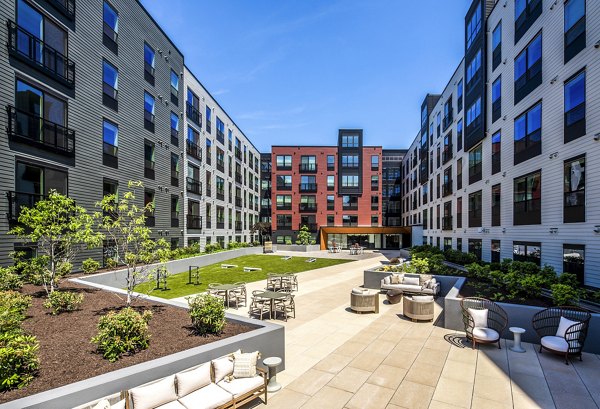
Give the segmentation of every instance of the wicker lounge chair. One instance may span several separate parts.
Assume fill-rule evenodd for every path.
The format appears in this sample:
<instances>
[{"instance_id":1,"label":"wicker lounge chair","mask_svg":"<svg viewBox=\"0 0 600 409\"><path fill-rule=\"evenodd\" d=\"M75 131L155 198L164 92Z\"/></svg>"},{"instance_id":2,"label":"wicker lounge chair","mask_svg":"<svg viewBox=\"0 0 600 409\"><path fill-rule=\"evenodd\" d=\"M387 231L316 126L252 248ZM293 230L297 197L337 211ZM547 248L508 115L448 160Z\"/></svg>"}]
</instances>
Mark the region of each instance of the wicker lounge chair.
<instances>
[{"instance_id":1,"label":"wicker lounge chair","mask_svg":"<svg viewBox=\"0 0 600 409\"><path fill-rule=\"evenodd\" d=\"M476 347L477 343L498 343L498 348L501 349L500 338L508 323L508 317L505 311L495 303L487 299L474 297L466 297L461 300L461 306L464 326L467 338L471 340L473 349Z\"/></svg>"},{"instance_id":2,"label":"wicker lounge chair","mask_svg":"<svg viewBox=\"0 0 600 409\"><path fill-rule=\"evenodd\" d=\"M591 317L590 313L578 307L565 306L548 308L535 314L532 319L532 325L534 329L540 337L540 353L544 349L564 356L567 366L569 356L578 356L582 361L582 353Z\"/></svg>"}]
</instances>

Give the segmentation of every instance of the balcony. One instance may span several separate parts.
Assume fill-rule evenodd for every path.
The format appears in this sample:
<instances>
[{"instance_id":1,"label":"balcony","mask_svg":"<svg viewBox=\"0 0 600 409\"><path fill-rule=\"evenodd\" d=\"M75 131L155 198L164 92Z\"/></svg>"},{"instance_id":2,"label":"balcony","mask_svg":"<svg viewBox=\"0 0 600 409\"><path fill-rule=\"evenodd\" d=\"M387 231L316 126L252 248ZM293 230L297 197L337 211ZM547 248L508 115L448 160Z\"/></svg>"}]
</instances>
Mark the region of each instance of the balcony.
<instances>
[{"instance_id":1,"label":"balcony","mask_svg":"<svg viewBox=\"0 0 600 409\"><path fill-rule=\"evenodd\" d=\"M202 125L202 116L198 109L188 102L186 104L186 112L187 116L192 122L201 127Z\"/></svg>"},{"instance_id":2,"label":"balcony","mask_svg":"<svg viewBox=\"0 0 600 409\"><path fill-rule=\"evenodd\" d=\"M289 223L278 223L276 227L278 231L279 230L292 230L292 227L291 222Z\"/></svg>"},{"instance_id":3,"label":"balcony","mask_svg":"<svg viewBox=\"0 0 600 409\"><path fill-rule=\"evenodd\" d=\"M277 185L276 188L279 191L290 191L292 190L292 186L290 185Z\"/></svg>"},{"instance_id":4,"label":"balcony","mask_svg":"<svg viewBox=\"0 0 600 409\"><path fill-rule=\"evenodd\" d=\"M11 191L7 191L6 193L8 200L8 211L7 216L9 223L13 224L17 223L22 208L26 207L30 208L34 207L36 203L46 198L44 195L19 192Z\"/></svg>"},{"instance_id":5,"label":"balcony","mask_svg":"<svg viewBox=\"0 0 600 409\"><path fill-rule=\"evenodd\" d=\"M189 192L194 193L200 195L202 190L202 186L200 181L190 177L186 177L186 190Z\"/></svg>"},{"instance_id":6,"label":"balcony","mask_svg":"<svg viewBox=\"0 0 600 409\"><path fill-rule=\"evenodd\" d=\"M71 88L75 86L75 63L64 55L13 22L13 21L7 20L8 32L8 40L7 45L9 53L22 61L56 80Z\"/></svg>"},{"instance_id":7,"label":"balcony","mask_svg":"<svg viewBox=\"0 0 600 409\"><path fill-rule=\"evenodd\" d=\"M299 206L299 211L302 212L316 212L317 210L317 204L315 203L300 203Z\"/></svg>"},{"instance_id":8,"label":"balcony","mask_svg":"<svg viewBox=\"0 0 600 409\"><path fill-rule=\"evenodd\" d=\"M299 165L299 169L301 173L316 173L317 171L317 164L315 163L302 163Z\"/></svg>"},{"instance_id":9,"label":"balcony","mask_svg":"<svg viewBox=\"0 0 600 409\"><path fill-rule=\"evenodd\" d=\"M224 192L217 191L216 196L217 199L220 200L224 201L225 200L225 196Z\"/></svg>"},{"instance_id":10,"label":"balcony","mask_svg":"<svg viewBox=\"0 0 600 409\"><path fill-rule=\"evenodd\" d=\"M356 203L354 204L343 204L342 209L345 210L358 210L358 204Z\"/></svg>"},{"instance_id":11,"label":"balcony","mask_svg":"<svg viewBox=\"0 0 600 409\"><path fill-rule=\"evenodd\" d=\"M222 161L217 160L217 162L216 166L217 170L223 173L224 173L224 162Z\"/></svg>"},{"instance_id":12,"label":"balcony","mask_svg":"<svg viewBox=\"0 0 600 409\"><path fill-rule=\"evenodd\" d=\"M191 156L199 160L202 160L202 151L200 147L194 142L187 140L186 143L186 153Z\"/></svg>"},{"instance_id":13,"label":"balcony","mask_svg":"<svg viewBox=\"0 0 600 409\"><path fill-rule=\"evenodd\" d=\"M237 232L241 232L242 230L242 221L235 221L235 231Z\"/></svg>"},{"instance_id":14,"label":"balcony","mask_svg":"<svg viewBox=\"0 0 600 409\"><path fill-rule=\"evenodd\" d=\"M201 230L202 228L202 216L191 214L186 214L187 229L194 229Z\"/></svg>"},{"instance_id":15,"label":"balcony","mask_svg":"<svg viewBox=\"0 0 600 409\"><path fill-rule=\"evenodd\" d=\"M56 9L63 14L63 15L71 20L75 20L75 0L49 0L49 3Z\"/></svg>"},{"instance_id":16,"label":"balcony","mask_svg":"<svg viewBox=\"0 0 600 409\"><path fill-rule=\"evenodd\" d=\"M300 193L301 192L316 192L317 190L317 184L315 183L301 183L299 186Z\"/></svg>"},{"instance_id":17,"label":"balcony","mask_svg":"<svg viewBox=\"0 0 600 409\"><path fill-rule=\"evenodd\" d=\"M293 205L285 203L283 204L277 204L276 207L277 210L291 210Z\"/></svg>"},{"instance_id":18,"label":"balcony","mask_svg":"<svg viewBox=\"0 0 600 409\"><path fill-rule=\"evenodd\" d=\"M444 117L442 123L442 128L444 132L448 129L453 122L453 111L454 110L450 109L447 114L448 115Z\"/></svg>"},{"instance_id":19,"label":"balcony","mask_svg":"<svg viewBox=\"0 0 600 409\"><path fill-rule=\"evenodd\" d=\"M42 118L37 115L25 112L7 105L8 125L7 131L10 140L36 146L42 149L68 156L74 156L75 152L75 131L71 129Z\"/></svg>"},{"instance_id":20,"label":"balcony","mask_svg":"<svg viewBox=\"0 0 600 409\"><path fill-rule=\"evenodd\" d=\"M235 198L235 206L238 207L242 207L242 198L237 196Z\"/></svg>"},{"instance_id":21,"label":"balcony","mask_svg":"<svg viewBox=\"0 0 600 409\"><path fill-rule=\"evenodd\" d=\"M445 216L443 217L442 218L442 230L451 230L453 229L452 224L452 216Z\"/></svg>"},{"instance_id":22,"label":"balcony","mask_svg":"<svg viewBox=\"0 0 600 409\"><path fill-rule=\"evenodd\" d=\"M224 145L225 140L224 139L224 132L222 131L217 129L216 136L217 141Z\"/></svg>"},{"instance_id":23,"label":"balcony","mask_svg":"<svg viewBox=\"0 0 600 409\"><path fill-rule=\"evenodd\" d=\"M235 149L235 158L241 161L242 161L242 154L240 148L236 146Z\"/></svg>"},{"instance_id":24,"label":"balcony","mask_svg":"<svg viewBox=\"0 0 600 409\"><path fill-rule=\"evenodd\" d=\"M443 184L442 187L442 196L445 197L451 195L453 192L453 184L452 180L447 181L449 182Z\"/></svg>"}]
</instances>

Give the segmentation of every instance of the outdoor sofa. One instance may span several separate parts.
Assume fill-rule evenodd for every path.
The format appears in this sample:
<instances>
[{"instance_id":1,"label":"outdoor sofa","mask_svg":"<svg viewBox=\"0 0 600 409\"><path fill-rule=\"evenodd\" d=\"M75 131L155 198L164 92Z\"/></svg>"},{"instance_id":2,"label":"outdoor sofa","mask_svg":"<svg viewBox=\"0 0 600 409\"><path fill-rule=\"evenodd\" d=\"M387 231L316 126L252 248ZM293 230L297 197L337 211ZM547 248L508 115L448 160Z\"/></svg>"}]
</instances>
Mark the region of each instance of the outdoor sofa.
<instances>
[{"instance_id":1,"label":"outdoor sofa","mask_svg":"<svg viewBox=\"0 0 600 409\"><path fill-rule=\"evenodd\" d=\"M441 288L440 284L432 275L403 273L393 273L381 280L381 290L390 290L395 289L400 290L404 293L407 293L419 295L430 295L437 296L439 293Z\"/></svg>"}]
</instances>

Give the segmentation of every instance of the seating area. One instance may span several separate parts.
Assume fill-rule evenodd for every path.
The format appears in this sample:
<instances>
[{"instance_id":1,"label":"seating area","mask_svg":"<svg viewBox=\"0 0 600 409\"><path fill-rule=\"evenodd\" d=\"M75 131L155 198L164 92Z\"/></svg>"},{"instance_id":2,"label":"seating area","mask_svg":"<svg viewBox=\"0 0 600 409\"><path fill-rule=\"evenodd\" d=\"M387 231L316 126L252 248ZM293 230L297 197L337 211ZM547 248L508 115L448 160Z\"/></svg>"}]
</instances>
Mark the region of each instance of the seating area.
<instances>
[{"instance_id":1,"label":"seating area","mask_svg":"<svg viewBox=\"0 0 600 409\"><path fill-rule=\"evenodd\" d=\"M432 275L403 273L392 273L381 280L381 290L400 290L404 293L407 293L419 295L430 295L437 296L440 292L441 286Z\"/></svg>"},{"instance_id":2,"label":"seating area","mask_svg":"<svg viewBox=\"0 0 600 409\"><path fill-rule=\"evenodd\" d=\"M255 317L262 320L266 316L271 319L281 316L286 322L289 317L296 318L296 307L293 292L298 290L298 283L297 274L269 274L265 290L253 290L252 297L248 313L250 317Z\"/></svg>"},{"instance_id":3,"label":"seating area","mask_svg":"<svg viewBox=\"0 0 600 409\"><path fill-rule=\"evenodd\" d=\"M236 309L242 306L247 306L247 300L246 283L242 282L231 284L212 283L208 285L208 293L222 300L225 306L228 307L232 304L234 304Z\"/></svg>"},{"instance_id":4,"label":"seating area","mask_svg":"<svg viewBox=\"0 0 600 409\"><path fill-rule=\"evenodd\" d=\"M477 343L497 343L500 349L500 341L501 335L508 324L508 316L504 310L494 302L486 299L474 297L470 297L461 299L461 307L463 314L463 322L467 339L471 341L473 349L477 347Z\"/></svg>"}]
</instances>

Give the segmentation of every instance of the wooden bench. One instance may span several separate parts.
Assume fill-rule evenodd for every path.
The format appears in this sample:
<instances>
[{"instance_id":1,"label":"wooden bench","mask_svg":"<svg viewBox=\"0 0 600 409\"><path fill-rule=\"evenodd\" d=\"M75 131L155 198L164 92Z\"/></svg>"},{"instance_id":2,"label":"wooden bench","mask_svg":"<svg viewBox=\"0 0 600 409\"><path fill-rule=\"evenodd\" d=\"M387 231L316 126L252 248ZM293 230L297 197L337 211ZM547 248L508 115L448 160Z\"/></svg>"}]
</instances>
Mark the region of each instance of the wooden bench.
<instances>
[{"instance_id":1,"label":"wooden bench","mask_svg":"<svg viewBox=\"0 0 600 409\"><path fill-rule=\"evenodd\" d=\"M243 271L246 272L258 271L262 271L262 268L252 267L243 267Z\"/></svg>"},{"instance_id":2,"label":"wooden bench","mask_svg":"<svg viewBox=\"0 0 600 409\"><path fill-rule=\"evenodd\" d=\"M221 264L221 268L227 269L230 268L237 268L238 266L239 265L227 264Z\"/></svg>"}]
</instances>

